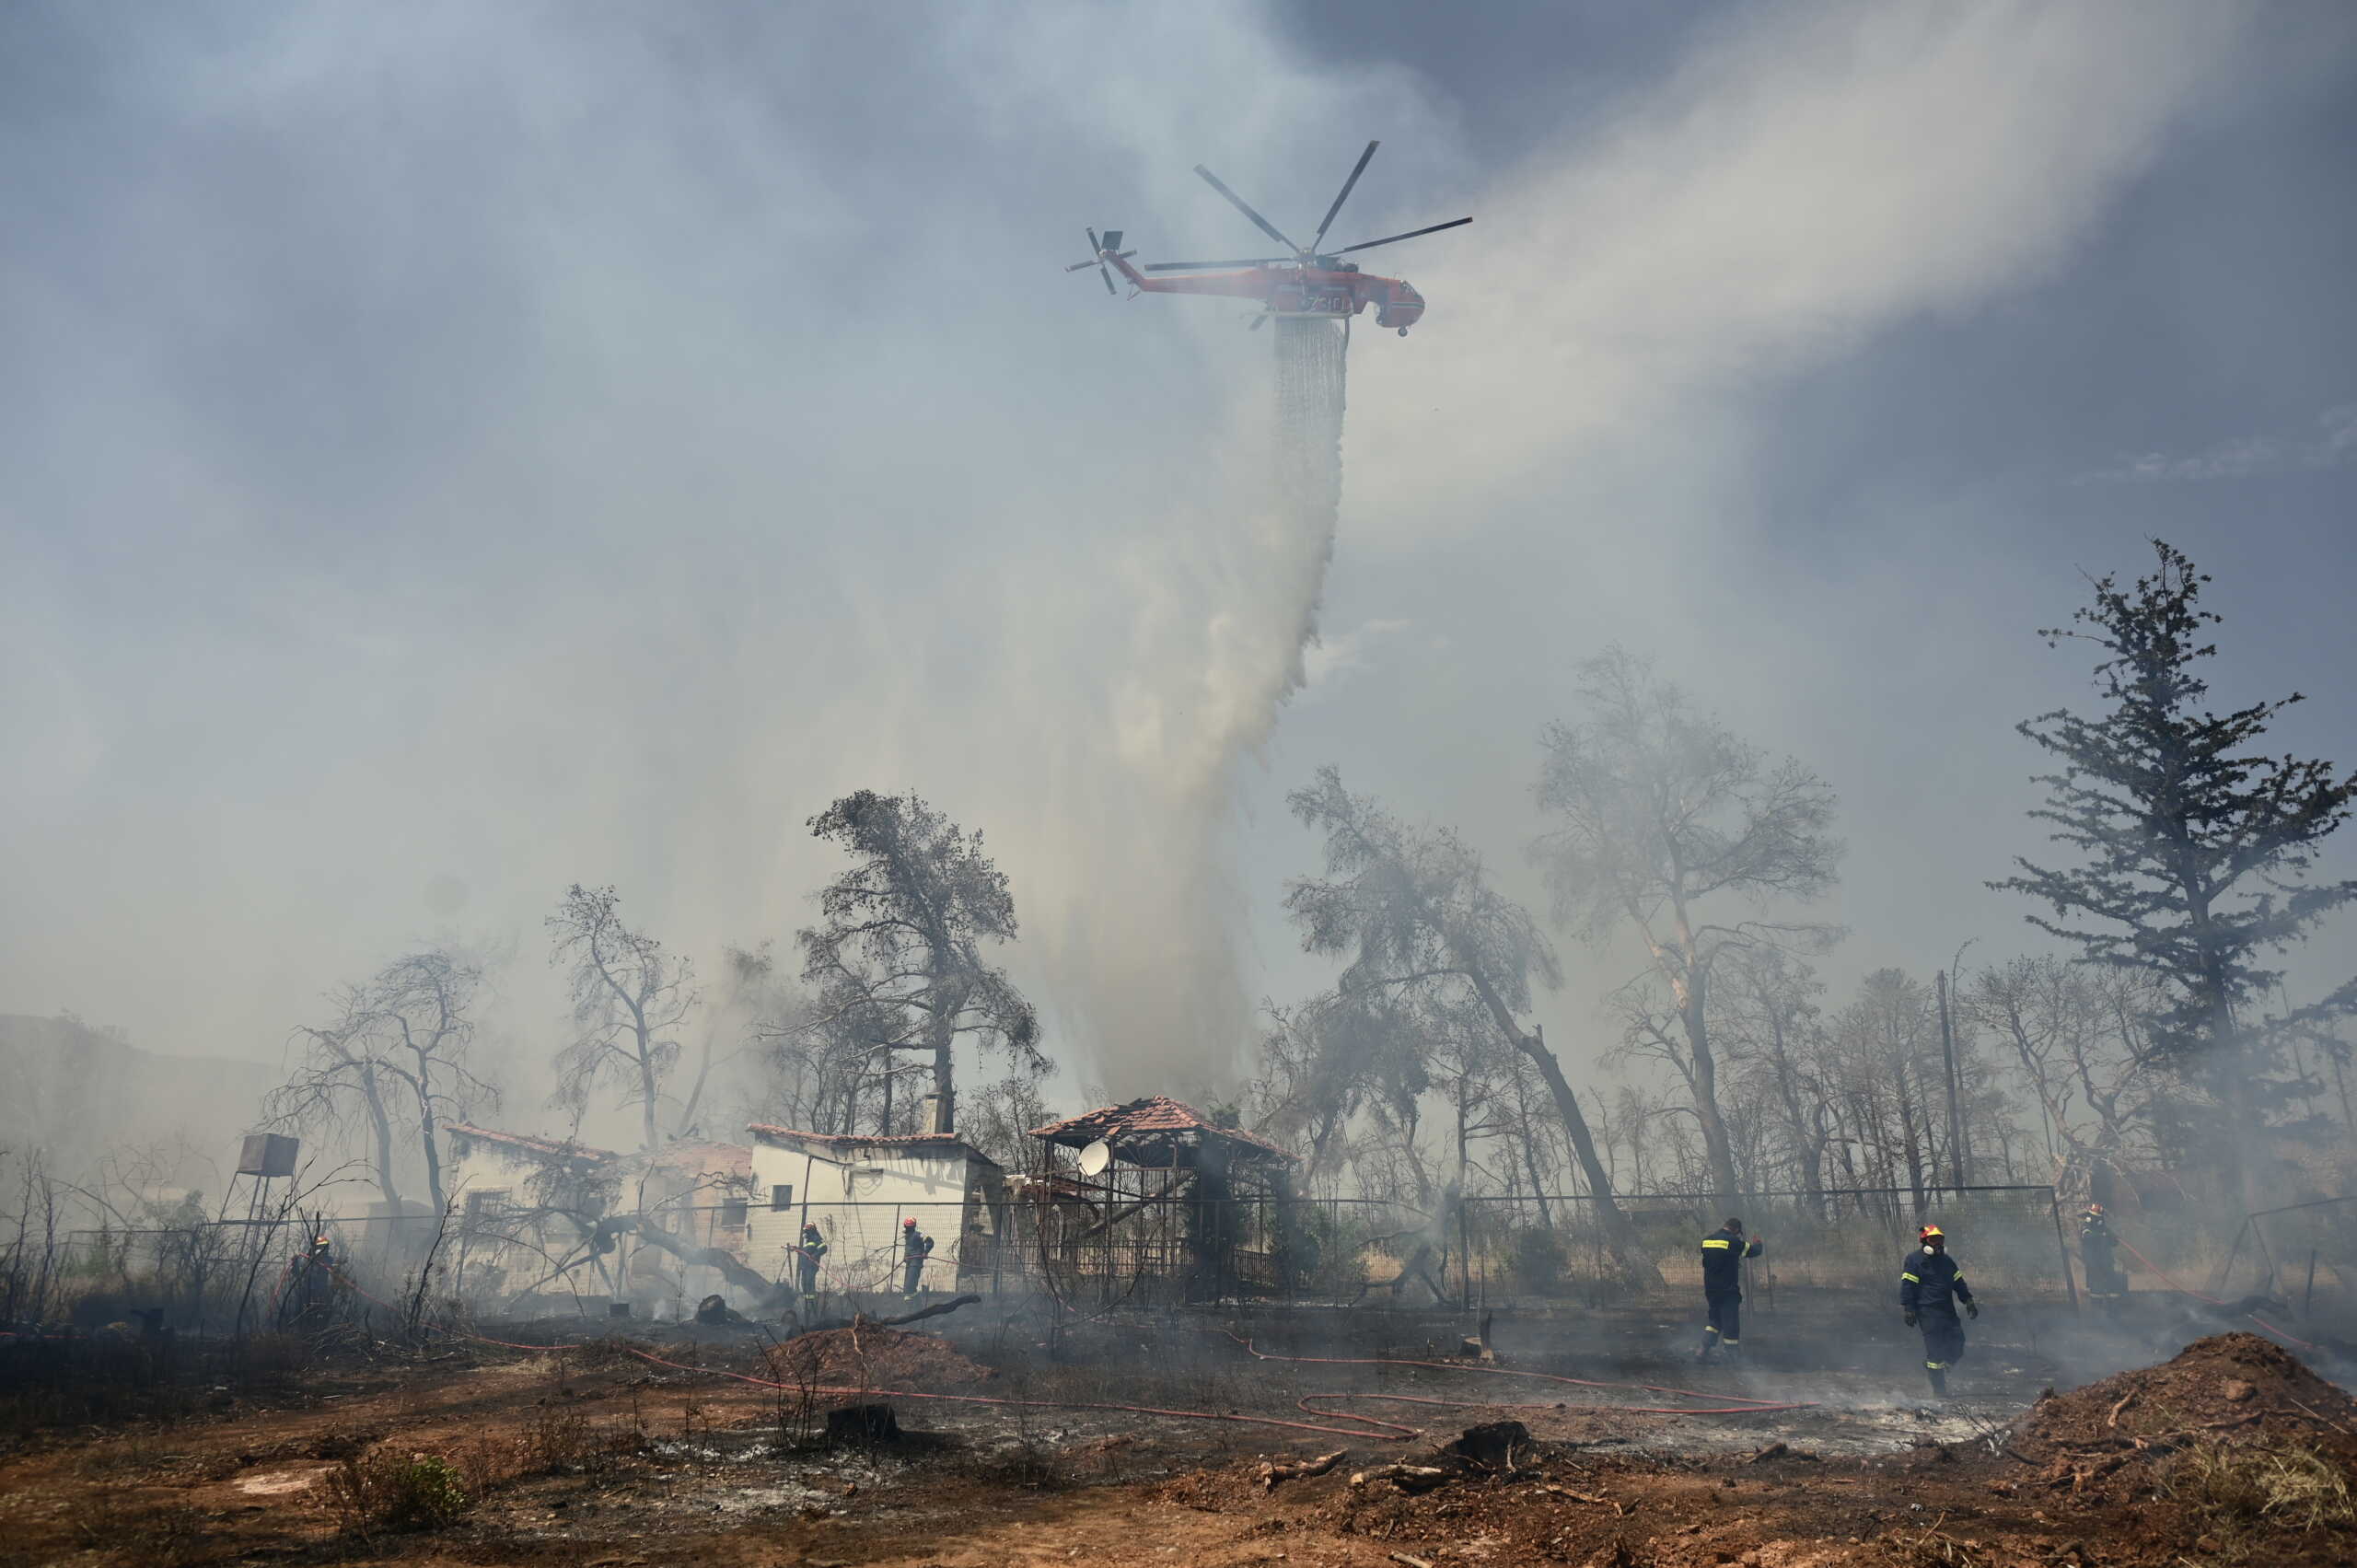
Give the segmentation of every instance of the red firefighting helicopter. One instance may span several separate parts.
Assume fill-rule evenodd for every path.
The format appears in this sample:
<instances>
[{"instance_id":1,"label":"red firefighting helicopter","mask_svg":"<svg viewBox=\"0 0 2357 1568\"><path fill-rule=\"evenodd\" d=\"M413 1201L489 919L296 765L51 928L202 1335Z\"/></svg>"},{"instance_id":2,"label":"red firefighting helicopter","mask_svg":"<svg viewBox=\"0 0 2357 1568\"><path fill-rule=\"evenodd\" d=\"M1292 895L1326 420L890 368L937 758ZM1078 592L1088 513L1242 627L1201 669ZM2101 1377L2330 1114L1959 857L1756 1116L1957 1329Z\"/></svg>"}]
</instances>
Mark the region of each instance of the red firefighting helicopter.
<instances>
[{"instance_id":1,"label":"red firefighting helicopter","mask_svg":"<svg viewBox=\"0 0 2357 1568\"><path fill-rule=\"evenodd\" d=\"M1133 267L1128 259L1137 252L1121 249L1122 231L1086 229L1093 257L1065 268L1068 273L1097 267L1109 294L1117 294L1110 270L1118 270L1138 293L1201 294L1260 299L1264 308L1251 324L1255 331L1271 315L1347 319L1373 305L1377 324L1405 334L1424 312L1425 299L1405 280L1365 273L1341 256L1469 224L1469 216L1325 252L1318 247L1380 144L1371 139L1306 246L1299 245L1275 227L1202 165L1193 170L1264 233L1292 252L1283 257L1210 261L1166 261ZM1181 276L1148 276L1158 273L1192 274Z\"/></svg>"}]
</instances>

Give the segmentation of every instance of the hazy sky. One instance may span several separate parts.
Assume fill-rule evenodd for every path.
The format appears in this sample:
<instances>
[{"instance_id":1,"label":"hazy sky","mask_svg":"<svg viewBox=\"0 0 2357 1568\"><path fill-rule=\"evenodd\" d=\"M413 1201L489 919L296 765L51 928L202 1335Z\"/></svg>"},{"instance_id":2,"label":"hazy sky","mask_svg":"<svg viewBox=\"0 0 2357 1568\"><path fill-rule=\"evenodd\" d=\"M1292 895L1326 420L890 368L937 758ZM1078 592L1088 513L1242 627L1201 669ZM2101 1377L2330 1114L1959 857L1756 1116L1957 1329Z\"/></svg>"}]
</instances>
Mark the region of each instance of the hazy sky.
<instances>
[{"instance_id":1,"label":"hazy sky","mask_svg":"<svg viewBox=\"0 0 2357 1568\"><path fill-rule=\"evenodd\" d=\"M2340 4L1550 6L838 6L467 4L5 7L0 36L0 1012L70 1009L159 1049L269 1056L325 989L438 932L514 944L503 1027L537 1059L559 1024L539 922L569 881L617 883L630 912L713 968L723 942L786 941L830 866L802 824L844 789L917 787L993 844L1028 929L1012 963L1075 1076L1130 1092L1201 1081L1250 1029L1252 1003L1320 983L1278 917L1283 879L1316 864L1282 796L1327 761L1405 814L1459 824L1525 897L1538 732L1568 709L1574 665L1616 640L1646 654L1750 738L1817 765L1842 796L1841 975L2028 947L2019 903L1981 888L2034 843L2020 717L2084 696L2086 657L2033 636L2083 601L2080 571L2137 573L2157 531L2217 575L2221 702L2305 690L2282 746L2357 761L2349 523L2357 488L2357 12ZM1367 137L1386 144L1336 230L1346 241L1473 213L1473 226L1374 254L1432 302L1414 333L1354 341L1341 525L1305 692L1280 709L1312 577L1260 494L1270 345L1237 303L1108 297L1079 261L1084 224L1122 227L1145 258L1257 253L1258 238L1188 171L1206 161L1284 226L1314 221ZM1541 1015L1576 1062L1605 1042L1593 1006L1626 958L1580 955ZM2357 968L2345 923L2301 959L2311 981Z\"/></svg>"}]
</instances>

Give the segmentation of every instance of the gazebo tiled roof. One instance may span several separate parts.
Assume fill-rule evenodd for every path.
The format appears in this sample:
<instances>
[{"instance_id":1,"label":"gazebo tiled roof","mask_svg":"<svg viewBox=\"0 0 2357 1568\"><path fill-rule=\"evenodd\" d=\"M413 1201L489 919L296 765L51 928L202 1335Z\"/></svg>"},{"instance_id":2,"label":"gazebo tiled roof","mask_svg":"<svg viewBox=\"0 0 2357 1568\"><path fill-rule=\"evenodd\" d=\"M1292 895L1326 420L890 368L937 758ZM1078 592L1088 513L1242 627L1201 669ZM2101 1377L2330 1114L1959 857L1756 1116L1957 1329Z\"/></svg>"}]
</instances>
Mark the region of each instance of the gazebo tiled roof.
<instances>
[{"instance_id":1,"label":"gazebo tiled roof","mask_svg":"<svg viewBox=\"0 0 2357 1568\"><path fill-rule=\"evenodd\" d=\"M1179 1144L1217 1139L1234 1145L1238 1154L1259 1159L1297 1160L1298 1156L1241 1128L1218 1126L1196 1109L1165 1096L1150 1096L1119 1105L1103 1108L1029 1131L1028 1136L1072 1147L1081 1147L1102 1139L1125 1159L1154 1153ZM1152 1158L1140 1163L1161 1163Z\"/></svg>"}]
</instances>

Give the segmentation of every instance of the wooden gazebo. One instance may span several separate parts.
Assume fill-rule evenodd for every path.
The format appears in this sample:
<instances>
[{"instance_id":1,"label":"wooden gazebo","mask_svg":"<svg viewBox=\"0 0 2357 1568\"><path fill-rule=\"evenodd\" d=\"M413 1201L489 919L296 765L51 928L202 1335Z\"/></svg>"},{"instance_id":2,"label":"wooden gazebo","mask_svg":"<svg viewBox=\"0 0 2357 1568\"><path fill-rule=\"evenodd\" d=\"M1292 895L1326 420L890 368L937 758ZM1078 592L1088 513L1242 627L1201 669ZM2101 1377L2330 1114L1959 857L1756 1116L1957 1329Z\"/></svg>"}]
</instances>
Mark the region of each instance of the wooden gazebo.
<instances>
[{"instance_id":1,"label":"wooden gazebo","mask_svg":"<svg viewBox=\"0 0 2357 1568\"><path fill-rule=\"evenodd\" d=\"M1247 1131L1222 1123L1173 1098L1155 1095L1097 1109L1030 1131L1038 1143L1031 1255L1048 1289L1099 1298L1197 1302L1273 1293L1282 1288L1291 1172L1297 1156Z\"/></svg>"}]
</instances>

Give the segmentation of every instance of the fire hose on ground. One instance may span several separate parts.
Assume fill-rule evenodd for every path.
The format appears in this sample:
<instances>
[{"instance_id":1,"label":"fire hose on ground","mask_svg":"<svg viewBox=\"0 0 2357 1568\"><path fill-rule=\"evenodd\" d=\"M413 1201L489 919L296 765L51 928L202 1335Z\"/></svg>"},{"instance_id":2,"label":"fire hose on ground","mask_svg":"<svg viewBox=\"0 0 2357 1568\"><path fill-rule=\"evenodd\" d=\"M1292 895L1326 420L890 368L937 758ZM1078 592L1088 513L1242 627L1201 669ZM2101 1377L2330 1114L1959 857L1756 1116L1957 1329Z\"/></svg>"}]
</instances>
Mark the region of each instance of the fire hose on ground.
<instances>
[{"instance_id":1,"label":"fire hose on ground","mask_svg":"<svg viewBox=\"0 0 2357 1568\"><path fill-rule=\"evenodd\" d=\"M1295 1403L1306 1414L1357 1423L1349 1427L1270 1417L1103 1401L1045 1400L865 1388L805 1385L675 1361L625 1345L627 1353L647 1363L675 1370L726 1378L762 1388L830 1398L900 1399L998 1407L1092 1411L1267 1426L1368 1440L1409 1441L1421 1434L1415 1429L1349 1411L1314 1410L1310 1400L1369 1400L1463 1409L1553 1409L1555 1405L1494 1405L1482 1401L1453 1401L1416 1396L1345 1392L1306 1395ZM1587 1388L1627 1388L1708 1400L1737 1400L1741 1402L1701 1408L1643 1406L1583 1406L1578 1408L1631 1413L1726 1415L1766 1413L1815 1407L1806 1403L1778 1403L1652 1385L1603 1383L1550 1374L1449 1363L1367 1358L1284 1357L1260 1351L1248 1341L1237 1340L1256 1359L1354 1365L1409 1365L1536 1378ZM563 1350L562 1345L535 1345L500 1340L476 1331L434 1325L436 1332L502 1348L541 1354ZM404 1310L363 1288L342 1269L329 1263L331 1272L354 1293L392 1311Z\"/></svg>"},{"instance_id":2,"label":"fire hose on ground","mask_svg":"<svg viewBox=\"0 0 2357 1568\"><path fill-rule=\"evenodd\" d=\"M2178 1293L2217 1307L2229 1308L2233 1305L2182 1285L2122 1238L2115 1237L2118 1245L2142 1264L2146 1270ZM2261 1328L2293 1345L2314 1352L2318 1348L2316 1344L2293 1335L2261 1318L2255 1312L2243 1314Z\"/></svg>"},{"instance_id":3,"label":"fire hose on ground","mask_svg":"<svg viewBox=\"0 0 2357 1568\"><path fill-rule=\"evenodd\" d=\"M1284 1355L1260 1351L1252 1342L1230 1332L1227 1336L1258 1360L1324 1365L1408 1366L1535 1379L1587 1388L1626 1389L1722 1402L1701 1407L1595 1403L1567 1408L1552 1402L1523 1403L1439 1400L1426 1396L1362 1392L1309 1394L1297 1400L1297 1407L1309 1413L1387 1427L1411 1436L1412 1430L1347 1411L1313 1410L1311 1401L1361 1400L1469 1409L1532 1410L1564 1408L1611 1412L1707 1416L1770 1413L1816 1408L1815 1401L1782 1402L1657 1385L1592 1380L1549 1373L1457 1363L1384 1357L1326 1357Z\"/></svg>"}]
</instances>

